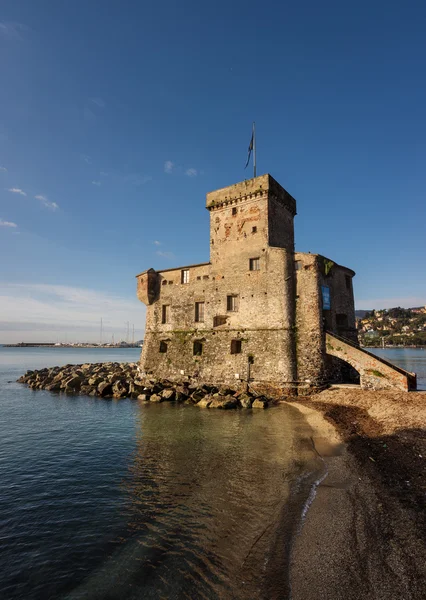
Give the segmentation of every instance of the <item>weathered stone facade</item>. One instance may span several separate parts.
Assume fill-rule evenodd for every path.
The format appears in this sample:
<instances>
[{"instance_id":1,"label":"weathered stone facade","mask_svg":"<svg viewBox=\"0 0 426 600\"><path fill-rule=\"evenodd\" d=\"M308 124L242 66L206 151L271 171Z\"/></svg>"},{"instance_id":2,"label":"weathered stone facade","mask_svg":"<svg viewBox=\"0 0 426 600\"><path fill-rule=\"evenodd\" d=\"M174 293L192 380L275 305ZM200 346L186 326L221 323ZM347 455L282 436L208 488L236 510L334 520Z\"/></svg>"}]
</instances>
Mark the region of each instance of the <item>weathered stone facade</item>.
<instances>
[{"instance_id":1,"label":"weathered stone facade","mask_svg":"<svg viewBox=\"0 0 426 600\"><path fill-rule=\"evenodd\" d=\"M356 335L352 281L354 272L319 255L295 253L293 220L296 213L296 200L268 174L208 193L206 206L210 213L210 262L160 271L150 269L137 276L138 298L147 305L146 331L141 360L141 370L146 374L175 381L187 378L212 384L245 384L276 397L323 385L331 368L336 372L336 368L326 356L325 328L352 338ZM327 294L330 298L330 307L326 307Z\"/></svg>"}]
</instances>

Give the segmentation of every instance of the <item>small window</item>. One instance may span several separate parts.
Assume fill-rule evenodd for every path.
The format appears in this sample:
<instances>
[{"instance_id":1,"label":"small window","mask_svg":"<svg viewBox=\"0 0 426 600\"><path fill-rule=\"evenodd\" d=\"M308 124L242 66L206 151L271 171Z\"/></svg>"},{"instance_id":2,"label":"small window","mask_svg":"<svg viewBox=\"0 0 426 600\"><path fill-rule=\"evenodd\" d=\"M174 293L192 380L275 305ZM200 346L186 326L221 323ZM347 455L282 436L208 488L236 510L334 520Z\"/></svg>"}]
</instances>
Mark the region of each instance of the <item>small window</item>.
<instances>
[{"instance_id":1,"label":"small window","mask_svg":"<svg viewBox=\"0 0 426 600\"><path fill-rule=\"evenodd\" d=\"M257 226L253 226L252 229L252 233L257 233Z\"/></svg>"},{"instance_id":2,"label":"small window","mask_svg":"<svg viewBox=\"0 0 426 600\"><path fill-rule=\"evenodd\" d=\"M345 314L337 314L336 317L336 324L338 329L341 330L347 330L348 328L348 316Z\"/></svg>"},{"instance_id":3,"label":"small window","mask_svg":"<svg viewBox=\"0 0 426 600\"><path fill-rule=\"evenodd\" d=\"M167 280L163 280L162 283L162 285L167 285Z\"/></svg>"},{"instance_id":4,"label":"small window","mask_svg":"<svg viewBox=\"0 0 426 600\"><path fill-rule=\"evenodd\" d=\"M197 280L201 280L201 276L197 276Z\"/></svg>"},{"instance_id":5,"label":"small window","mask_svg":"<svg viewBox=\"0 0 426 600\"><path fill-rule=\"evenodd\" d=\"M215 316L213 320L213 327L218 327L226 324L227 318L226 316Z\"/></svg>"},{"instance_id":6,"label":"small window","mask_svg":"<svg viewBox=\"0 0 426 600\"><path fill-rule=\"evenodd\" d=\"M181 272L181 283L184 284L188 284L189 282L189 269L183 269Z\"/></svg>"},{"instance_id":7,"label":"small window","mask_svg":"<svg viewBox=\"0 0 426 600\"><path fill-rule=\"evenodd\" d=\"M345 281L347 290L350 290L351 288L351 277L347 275L345 275Z\"/></svg>"},{"instance_id":8,"label":"small window","mask_svg":"<svg viewBox=\"0 0 426 600\"><path fill-rule=\"evenodd\" d=\"M237 209L238 208L234 207L232 209L232 216L235 216L237 213Z\"/></svg>"},{"instance_id":9,"label":"small window","mask_svg":"<svg viewBox=\"0 0 426 600\"><path fill-rule=\"evenodd\" d=\"M227 311L234 312L238 311L238 299L239 299L237 295L228 295L227 298Z\"/></svg>"},{"instance_id":10,"label":"small window","mask_svg":"<svg viewBox=\"0 0 426 600\"><path fill-rule=\"evenodd\" d=\"M167 346L168 348L167 342L164 341L160 341L160 345L159 350L160 353L167 353Z\"/></svg>"},{"instance_id":11,"label":"small window","mask_svg":"<svg viewBox=\"0 0 426 600\"><path fill-rule=\"evenodd\" d=\"M231 354L240 354L241 352L242 344L241 340L232 340L231 343Z\"/></svg>"},{"instance_id":12,"label":"small window","mask_svg":"<svg viewBox=\"0 0 426 600\"><path fill-rule=\"evenodd\" d=\"M295 261L295 270L297 271L301 270L302 265L301 262L302 261Z\"/></svg>"},{"instance_id":13,"label":"small window","mask_svg":"<svg viewBox=\"0 0 426 600\"><path fill-rule=\"evenodd\" d=\"M170 306L168 305L162 305L162 324L164 324L169 323L170 311Z\"/></svg>"},{"instance_id":14,"label":"small window","mask_svg":"<svg viewBox=\"0 0 426 600\"><path fill-rule=\"evenodd\" d=\"M195 341L193 344L193 355L196 356L200 356L202 355L203 347L203 343L200 341Z\"/></svg>"},{"instance_id":15,"label":"small window","mask_svg":"<svg viewBox=\"0 0 426 600\"><path fill-rule=\"evenodd\" d=\"M256 271L260 270L260 259L258 258L251 258L249 261L249 267L250 271Z\"/></svg>"},{"instance_id":16,"label":"small window","mask_svg":"<svg viewBox=\"0 0 426 600\"><path fill-rule=\"evenodd\" d=\"M205 303L203 302L196 302L195 305L195 322L204 322L204 307Z\"/></svg>"}]
</instances>

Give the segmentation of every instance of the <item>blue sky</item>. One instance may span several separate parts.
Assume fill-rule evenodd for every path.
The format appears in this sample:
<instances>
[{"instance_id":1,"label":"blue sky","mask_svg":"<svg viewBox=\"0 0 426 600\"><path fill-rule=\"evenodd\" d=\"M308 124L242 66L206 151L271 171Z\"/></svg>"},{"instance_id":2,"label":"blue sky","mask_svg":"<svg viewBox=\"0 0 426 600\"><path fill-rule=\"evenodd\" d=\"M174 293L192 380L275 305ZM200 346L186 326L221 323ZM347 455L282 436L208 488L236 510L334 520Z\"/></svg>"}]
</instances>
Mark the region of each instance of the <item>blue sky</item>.
<instances>
[{"instance_id":1,"label":"blue sky","mask_svg":"<svg viewBox=\"0 0 426 600\"><path fill-rule=\"evenodd\" d=\"M244 168L252 121L257 123L258 173L270 172L297 200L296 249L324 254L358 272L354 282L357 308L426 305L426 193L426 3L418 1L359 2L307 1L296 3L239 1L207 3L80 0L2 0L0 16L0 341L98 339L99 317L104 317L106 336L124 337L126 320L135 324L137 336L142 337L145 309L135 298L135 274L150 267L165 268L209 260L208 212L204 209L205 193L251 176Z\"/></svg>"}]
</instances>

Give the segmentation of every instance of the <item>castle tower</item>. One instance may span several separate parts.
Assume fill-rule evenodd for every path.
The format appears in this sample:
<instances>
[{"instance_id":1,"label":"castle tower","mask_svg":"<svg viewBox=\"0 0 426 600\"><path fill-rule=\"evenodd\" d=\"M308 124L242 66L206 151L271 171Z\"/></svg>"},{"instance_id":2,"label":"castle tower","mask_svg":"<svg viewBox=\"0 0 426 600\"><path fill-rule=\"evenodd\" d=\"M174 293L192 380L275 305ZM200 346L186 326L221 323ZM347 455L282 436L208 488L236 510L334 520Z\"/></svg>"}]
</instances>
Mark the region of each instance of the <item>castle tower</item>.
<instances>
[{"instance_id":1,"label":"castle tower","mask_svg":"<svg viewBox=\"0 0 426 600\"><path fill-rule=\"evenodd\" d=\"M295 292L293 219L296 213L296 201L268 174L207 194L206 206L210 213L210 262L157 272L151 269L138 276L138 297L148 306L146 332L141 361L142 370L146 373L176 381L188 377L200 382L219 384L246 382L273 395L291 391L297 378L295 347Z\"/></svg>"}]
</instances>

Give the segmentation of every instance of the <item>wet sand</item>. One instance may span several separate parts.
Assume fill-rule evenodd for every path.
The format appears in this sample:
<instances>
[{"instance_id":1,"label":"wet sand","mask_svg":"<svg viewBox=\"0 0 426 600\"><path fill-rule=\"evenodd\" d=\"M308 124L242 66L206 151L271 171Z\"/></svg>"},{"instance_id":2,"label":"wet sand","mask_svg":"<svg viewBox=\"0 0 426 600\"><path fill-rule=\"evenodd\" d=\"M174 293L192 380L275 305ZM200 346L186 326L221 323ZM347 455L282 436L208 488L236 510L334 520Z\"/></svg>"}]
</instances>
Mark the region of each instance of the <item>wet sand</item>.
<instances>
[{"instance_id":1,"label":"wet sand","mask_svg":"<svg viewBox=\"0 0 426 600\"><path fill-rule=\"evenodd\" d=\"M312 428L315 448L327 467L328 475L317 488L315 498L308 511L301 532L294 542L291 563L291 596L293 600L328 599L376 599L381 600L402 599L419 600L426 597L425 499L425 452L426 393L404 394L392 392L368 392L356 390L328 390L322 394L291 404L302 411Z\"/></svg>"}]
</instances>

